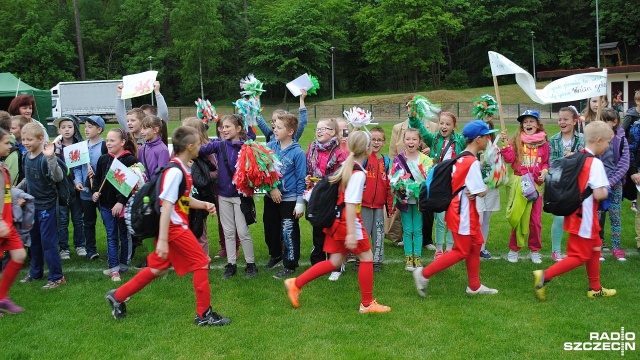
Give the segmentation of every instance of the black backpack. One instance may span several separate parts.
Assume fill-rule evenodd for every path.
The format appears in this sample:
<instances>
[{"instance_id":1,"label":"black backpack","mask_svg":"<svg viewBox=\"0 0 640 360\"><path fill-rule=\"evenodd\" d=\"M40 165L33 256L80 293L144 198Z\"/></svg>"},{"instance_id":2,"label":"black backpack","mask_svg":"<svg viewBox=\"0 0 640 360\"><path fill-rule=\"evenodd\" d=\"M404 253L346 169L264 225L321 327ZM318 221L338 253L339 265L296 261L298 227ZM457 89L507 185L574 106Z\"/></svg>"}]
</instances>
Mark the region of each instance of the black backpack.
<instances>
[{"instance_id":1,"label":"black backpack","mask_svg":"<svg viewBox=\"0 0 640 360\"><path fill-rule=\"evenodd\" d=\"M210 172L215 171L216 167L208 160L206 156L200 156L193 159L193 163L191 167L191 173L193 184L192 196L196 199L208 202L215 203L214 187L216 181L211 177ZM189 227L196 237L197 239L202 235L204 228L204 221L209 215L209 211L198 209L191 209L189 213Z\"/></svg>"},{"instance_id":2,"label":"black backpack","mask_svg":"<svg viewBox=\"0 0 640 360\"><path fill-rule=\"evenodd\" d=\"M63 174L63 179L58 182L53 181L50 176L46 158L43 156L41 163L41 171L50 184L55 185L59 206L71 206L75 201L76 195L76 191L74 182L70 175L70 172L63 160L56 156L56 160L59 167L60 167ZM22 166L24 168L25 157L23 157Z\"/></svg>"},{"instance_id":3,"label":"black backpack","mask_svg":"<svg viewBox=\"0 0 640 360\"><path fill-rule=\"evenodd\" d=\"M341 213L345 206L343 202L338 204L340 185L341 182L329 183L329 174L321 178L319 182L315 184L306 207L306 218L312 226L317 227L326 228L331 227L337 218L340 218ZM358 164L354 164L353 170L357 170L362 171L362 169Z\"/></svg>"},{"instance_id":4,"label":"black backpack","mask_svg":"<svg viewBox=\"0 0 640 360\"><path fill-rule=\"evenodd\" d=\"M543 211L559 216L569 216L579 209L584 199L588 197L592 194L592 189L588 187L582 193L579 188L578 181L578 177L583 167L587 157L593 157L593 155L583 152L577 152L569 156L564 157L553 162L545 179L545 188L543 202Z\"/></svg>"},{"instance_id":5,"label":"black backpack","mask_svg":"<svg viewBox=\"0 0 640 360\"><path fill-rule=\"evenodd\" d=\"M471 153L466 151L451 159L442 161L434 165L430 171L425 182L425 186L421 187L419 198L419 206L421 211L428 211L436 213L442 212L447 210L452 200L464 187L454 190L452 188L452 173L453 167L457 160L464 156L475 156Z\"/></svg>"},{"instance_id":6,"label":"black backpack","mask_svg":"<svg viewBox=\"0 0 640 360\"><path fill-rule=\"evenodd\" d=\"M174 162L170 162L164 166L156 169L155 176L136 191L128 200L125 210L125 221L129 233L141 239L156 237L159 233L160 209L158 198L162 175L168 168L177 168L182 171L181 166ZM179 198L183 194L186 188L186 178L183 172L183 178L179 186Z\"/></svg>"}]
</instances>

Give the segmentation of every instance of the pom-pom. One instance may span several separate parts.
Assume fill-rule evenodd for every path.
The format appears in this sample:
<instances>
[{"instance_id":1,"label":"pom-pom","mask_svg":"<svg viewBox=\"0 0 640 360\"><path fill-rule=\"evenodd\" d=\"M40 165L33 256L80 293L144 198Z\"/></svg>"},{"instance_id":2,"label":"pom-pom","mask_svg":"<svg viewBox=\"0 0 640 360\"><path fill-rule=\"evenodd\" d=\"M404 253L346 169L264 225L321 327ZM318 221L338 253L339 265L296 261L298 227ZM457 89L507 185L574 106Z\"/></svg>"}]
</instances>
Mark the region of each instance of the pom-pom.
<instances>
[{"instance_id":1,"label":"pom-pom","mask_svg":"<svg viewBox=\"0 0 640 360\"><path fill-rule=\"evenodd\" d=\"M240 80L240 88L244 91L240 91L242 96L246 96L253 97L260 95L267 90L262 90L263 83L259 80L252 74L250 74L245 78Z\"/></svg>"},{"instance_id":2,"label":"pom-pom","mask_svg":"<svg viewBox=\"0 0 640 360\"><path fill-rule=\"evenodd\" d=\"M412 115L414 112L420 120L424 120L432 118L437 116L440 112L440 104L433 104L428 101L425 97L420 95L416 95L408 104L411 110Z\"/></svg>"},{"instance_id":3,"label":"pom-pom","mask_svg":"<svg viewBox=\"0 0 640 360\"><path fill-rule=\"evenodd\" d=\"M132 165L128 168L132 171L138 176L138 181L136 184L133 188L131 194L135 193L140 187L146 183L148 179L147 179L145 167L141 162L137 162Z\"/></svg>"},{"instance_id":4,"label":"pom-pom","mask_svg":"<svg viewBox=\"0 0 640 360\"><path fill-rule=\"evenodd\" d=\"M352 109L343 111L343 114L349 123L353 126L357 128L364 127L370 124L373 119L372 115L370 111L364 110L358 107L353 107Z\"/></svg>"},{"instance_id":5,"label":"pom-pom","mask_svg":"<svg viewBox=\"0 0 640 360\"><path fill-rule=\"evenodd\" d=\"M197 117L202 120L202 121L208 129L209 123L218 121L219 117L214 106L210 102L209 100L205 100L198 98L195 102L197 109Z\"/></svg>"},{"instance_id":6,"label":"pom-pom","mask_svg":"<svg viewBox=\"0 0 640 360\"><path fill-rule=\"evenodd\" d=\"M472 115L477 119L484 119L488 116L496 116L498 113L498 104L492 96L488 94L483 95L472 99L474 106L472 110Z\"/></svg>"},{"instance_id":7,"label":"pom-pom","mask_svg":"<svg viewBox=\"0 0 640 360\"><path fill-rule=\"evenodd\" d=\"M239 115L243 117L245 131L248 131L248 127L255 127L258 122L258 116L261 111L261 107L260 102L257 97L251 97L247 99L242 98L233 103L234 104Z\"/></svg>"},{"instance_id":8,"label":"pom-pom","mask_svg":"<svg viewBox=\"0 0 640 360\"><path fill-rule=\"evenodd\" d=\"M407 203L407 200L411 197L419 200L420 189L424 186L427 175L432 166L432 161L429 157L426 167L423 163L417 165L411 161L408 164L410 172L405 172L403 168L400 169L393 174L390 179L390 184L394 197L394 204L399 203ZM412 174L415 179L410 179Z\"/></svg>"},{"instance_id":9,"label":"pom-pom","mask_svg":"<svg viewBox=\"0 0 640 360\"><path fill-rule=\"evenodd\" d=\"M310 89L307 90L307 93L312 95L316 95L317 94L317 90L320 89L320 85L318 80L315 76L309 75L308 76L310 80L313 85Z\"/></svg>"},{"instance_id":10,"label":"pom-pom","mask_svg":"<svg viewBox=\"0 0 640 360\"><path fill-rule=\"evenodd\" d=\"M242 146L239 152L235 172L232 179L238 191L246 196L253 196L255 188L264 191L269 191L277 187L280 183L280 179L282 176L280 172L281 164L278 158L272 150L265 146L252 140L248 140Z\"/></svg>"},{"instance_id":11,"label":"pom-pom","mask_svg":"<svg viewBox=\"0 0 640 360\"><path fill-rule=\"evenodd\" d=\"M498 144L499 142L500 136L499 134L493 142L487 142L487 148L484 152L482 159L482 169L483 179L489 188L493 189L508 182L508 173L506 165L503 160Z\"/></svg>"}]
</instances>

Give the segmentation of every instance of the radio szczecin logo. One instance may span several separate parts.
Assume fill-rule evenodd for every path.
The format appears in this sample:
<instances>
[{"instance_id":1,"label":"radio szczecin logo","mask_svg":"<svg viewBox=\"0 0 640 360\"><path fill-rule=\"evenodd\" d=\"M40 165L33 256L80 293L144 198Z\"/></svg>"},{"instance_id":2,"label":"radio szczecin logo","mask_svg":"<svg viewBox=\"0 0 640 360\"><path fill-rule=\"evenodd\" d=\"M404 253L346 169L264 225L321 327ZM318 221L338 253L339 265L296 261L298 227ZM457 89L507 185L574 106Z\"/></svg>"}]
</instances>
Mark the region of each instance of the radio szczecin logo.
<instances>
[{"instance_id":1,"label":"radio szczecin logo","mask_svg":"<svg viewBox=\"0 0 640 360\"><path fill-rule=\"evenodd\" d=\"M635 351L635 345L636 336L635 332L626 332L623 326L619 332L589 332L589 341L577 342L564 342L564 351L620 351L622 357L624 356L626 351Z\"/></svg>"}]
</instances>

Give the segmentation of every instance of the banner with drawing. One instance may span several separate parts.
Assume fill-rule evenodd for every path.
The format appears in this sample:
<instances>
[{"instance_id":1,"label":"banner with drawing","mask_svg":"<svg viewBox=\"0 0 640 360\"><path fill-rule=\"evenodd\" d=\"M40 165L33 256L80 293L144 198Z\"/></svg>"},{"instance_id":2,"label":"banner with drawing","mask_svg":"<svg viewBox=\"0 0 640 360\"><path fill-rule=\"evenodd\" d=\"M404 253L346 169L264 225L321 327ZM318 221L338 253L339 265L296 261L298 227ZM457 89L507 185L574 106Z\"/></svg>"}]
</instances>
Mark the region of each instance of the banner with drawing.
<instances>
[{"instance_id":1,"label":"banner with drawing","mask_svg":"<svg viewBox=\"0 0 640 360\"><path fill-rule=\"evenodd\" d=\"M124 76L122 80L123 80L123 87L121 97L121 99L128 99L148 94L153 91L153 85L156 80L157 75L159 71L146 71L146 72Z\"/></svg>"},{"instance_id":2,"label":"banner with drawing","mask_svg":"<svg viewBox=\"0 0 640 360\"><path fill-rule=\"evenodd\" d=\"M537 89L533 76L507 58L496 52L488 51L492 75L495 76L515 74L517 83L528 96L535 102L541 104L547 104L580 100L607 94L607 73L606 69L599 72L586 73L573 75L553 81L542 89Z\"/></svg>"}]
</instances>

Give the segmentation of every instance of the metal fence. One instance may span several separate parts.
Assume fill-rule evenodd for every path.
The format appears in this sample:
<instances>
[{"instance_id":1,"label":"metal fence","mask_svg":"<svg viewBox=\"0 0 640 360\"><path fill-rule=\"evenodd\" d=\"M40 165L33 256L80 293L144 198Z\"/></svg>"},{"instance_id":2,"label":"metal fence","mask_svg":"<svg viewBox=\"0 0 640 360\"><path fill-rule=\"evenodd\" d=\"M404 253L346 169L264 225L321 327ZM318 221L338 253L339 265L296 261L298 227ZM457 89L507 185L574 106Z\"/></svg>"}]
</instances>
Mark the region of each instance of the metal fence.
<instances>
[{"instance_id":1,"label":"metal fence","mask_svg":"<svg viewBox=\"0 0 640 360\"><path fill-rule=\"evenodd\" d=\"M375 121L384 122L394 122L406 119L406 110L403 103L395 104L363 104L309 105L307 107L309 120L316 120L324 118L341 118L344 111L356 106L366 110L371 111ZM542 105L534 103L521 103L517 104L502 104L505 120L514 122L518 115L528 109L534 109L539 111L542 119L552 119L556 117L551 105ZM472 112L473 103L464 102L457 102L455 103L442 103L441 107L443 111L448 111L456 114L459 119L463 121L473 120ZM186 118L191 117L196 115L196 107L169 107L169 118L173 121L181 121ZM277 109L283 109L298 115L298 106L293 105L281 107L264 105L263 113L270 117L273 111ZM234 113L235 110L233 106L219 106L215 108L219 114L227 114Z\"/></svg>"}]
</instances>

